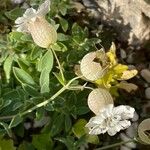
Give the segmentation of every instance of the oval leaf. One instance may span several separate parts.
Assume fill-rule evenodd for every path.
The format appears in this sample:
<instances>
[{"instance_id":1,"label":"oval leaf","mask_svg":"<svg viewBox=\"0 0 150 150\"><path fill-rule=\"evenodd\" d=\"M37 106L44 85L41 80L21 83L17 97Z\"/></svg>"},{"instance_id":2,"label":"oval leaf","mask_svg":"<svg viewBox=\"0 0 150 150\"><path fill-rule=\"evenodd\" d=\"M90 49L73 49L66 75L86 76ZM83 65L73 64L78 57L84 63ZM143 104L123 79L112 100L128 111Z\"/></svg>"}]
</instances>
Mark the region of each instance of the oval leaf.
<instances>
[{"instance_id":1,"label":"oval leaf","mask_svg":"<svg viewBox=\"0 0 150 150\"><path fill-rule=\"evenodd\" d=\"M15 76L18 80L20 83L24 84L35 85L35 83L32 77L26 72L22 69L15 67L14 66L13 71Z\"/></svg>"},{"instance_id":2,"label":"oval leaf","mask_svg":"<svg viewBox=\"0 0 150 150\"><path fill-rule=\"evenodd\" d=\"M50 72L53 66L53 54L51 50L48 50L40 60L38 64L38 71L40 71L40 72L45 68Z\"/></svg>"},{"instance_id":3,"label":"oval leaf","mask_svg":"<svg viewBox=\"0 0 150 150\"><path fill-rule=\"evenodd\" d=\"M16 115L15 118L14 116L10 123L9 128L9 129L15 127L23 121L23 119L20 115Z\"/></svg>"}]
</instances>

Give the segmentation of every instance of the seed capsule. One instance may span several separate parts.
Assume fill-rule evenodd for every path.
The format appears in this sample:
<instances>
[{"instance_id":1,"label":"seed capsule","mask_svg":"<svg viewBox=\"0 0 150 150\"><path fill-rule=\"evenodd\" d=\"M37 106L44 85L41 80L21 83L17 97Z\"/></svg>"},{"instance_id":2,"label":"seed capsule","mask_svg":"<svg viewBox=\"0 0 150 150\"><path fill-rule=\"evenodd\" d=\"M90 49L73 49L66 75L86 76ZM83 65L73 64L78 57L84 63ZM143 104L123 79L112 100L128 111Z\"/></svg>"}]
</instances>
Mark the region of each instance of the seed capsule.
<instances>
[{"instance_id":1,"label":"seed capsule","mask_svg":"<svg viewBox=\"0 0 150 150\"><path fill-rule=\"evenodd\" d=\"M52 44L56 42L57 38L57 33L54 27L50 24L42 17L37 17L35 21L29 23L28 25L28 29L31 34L32 37L35 43L39 46L44 48L48 48L50 44Z\"/></svg>"},{"instance_id":2,"label":"seed capsule","mask_svg":"<svg viewBox=\"0 0 150 150\"><path fill-rule=\"evenodd\" d=\"M98 88L96 89L95 89L89 94L88 99L88 105L91 111L92 111L96 114L98 114L100 110L104 107L109 104L113 104L113 99L110 93L106 89Z\"/></svg>"},{"instance_id":3,"label":"seed capsule","mask_svg":"<svg viewBox=\"0 0 150 150\"><path fill-rule=\"evenodd\" d=\"M91 52L87 54L86 54L81 61L81 65L80 66L81 72L85 78L91 81L94 81L98 79L102 76L103 70L102 72L102 67L100 63L99 61L99 63L94 61L94 59L98 58L97 57L97 53L95 52Z\"/></svg>"}]
</instances>

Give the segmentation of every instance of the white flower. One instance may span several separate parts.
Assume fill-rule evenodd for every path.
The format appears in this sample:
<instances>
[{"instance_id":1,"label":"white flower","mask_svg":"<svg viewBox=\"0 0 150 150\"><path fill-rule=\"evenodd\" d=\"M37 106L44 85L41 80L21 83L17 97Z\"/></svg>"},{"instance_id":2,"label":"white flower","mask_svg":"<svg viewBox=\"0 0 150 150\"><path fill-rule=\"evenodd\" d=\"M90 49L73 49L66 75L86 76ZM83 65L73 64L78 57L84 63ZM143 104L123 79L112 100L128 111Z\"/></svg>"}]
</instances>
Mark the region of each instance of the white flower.
<instances>
[{"instance_id":1,"label":"white flower","mask_svg":"<svg viewBox=\"0 0 150 150\"><path fill-rule=\"evenodd\" d=\"M46 48L51 44L56 42L57 38L57 34L55 28L45 19L45 15L50 11L50 0L46 0L38 9L39 10L36 10L32 8L28 8L25 12L22 17L17 18L15 22L18 25L16 25L18 33L19 32L25 32L30 33L35 43L41 47Z\"/></svg>"},{"instance_id":2,"label":"white flower","mask_svg":"<svg viewBox=\"0 0 150 150\"><path fill-rule=\"evenodd\" d=\"M123 130L127 128L131 125L131 122L127 120L133 118L135 109L129 106L122 105L117 107L114 107L113 104L108 104L104 109L100 110L98 114L94 117L92 117L86 125L89 129L89 134L95 135L102 134L106 133L106 132L111 136L115 135L115 134L121 130Z\"/></svg>"}]
</instances>

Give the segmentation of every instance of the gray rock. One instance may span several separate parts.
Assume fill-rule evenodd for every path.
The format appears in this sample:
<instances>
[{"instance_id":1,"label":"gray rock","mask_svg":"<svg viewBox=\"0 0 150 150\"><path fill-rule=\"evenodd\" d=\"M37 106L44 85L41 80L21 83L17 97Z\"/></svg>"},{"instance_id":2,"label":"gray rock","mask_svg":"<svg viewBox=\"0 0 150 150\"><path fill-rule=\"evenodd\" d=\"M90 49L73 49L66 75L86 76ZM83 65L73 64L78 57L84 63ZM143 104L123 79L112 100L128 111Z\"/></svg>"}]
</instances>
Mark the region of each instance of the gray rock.
<instances>
[{"instance_id":1,"label":"gray rock","mask_svg":"<svg viewBox=\"0 0 150 150\"><path fill-rule=\"evenodd\" d=\"M12 0L10 1L14 4L19 4L25 1L26 0Z\"/></svg>"},{"instance_id":2,"label":"gray rock","mask_svg":"<svg viewBox=\"0 0 150 150\"><path fill-rule=\"evenodd\" d=\"M126 63L132 63L130 64L135 63L136 55L134 52L130 54L129 54L126 61L128 62Z\"/></svg>"},{"instance_id":3,"label":"gray rock","mask_svg":"<svg viewBox=\"0 0 150 150\"><path fill-rule=\"evenodd\" d=\"M93 10L92 13L94 12L95 13L95 17L97 17L103 21L105 23L114 27L119 36L119 39L123 41L127 41L130 45L138 47L146 43L150 40L150 4L148 3L144 0L82 0L84 5L89 9Z\"/></svg>"},{"instance_id":4,"label":"gray rock","mask_svg":"<svg viewBox=\"0 0 150 150\"><path fill-rule=\"evenodd\" d=\"M145 89L145 95L146 99L150 99L150 87L149 87Z\"/></svg>"},{"instance_id":5,"label":"gray rock","mask_svg":"<svg viewBox=\"0 0 150 150\"><path fill-rule=\"evenodd\" d=\"M141 75L149 84L150 82L150 70L146 69L144 69L141 71Z\"/></svg>"}]
</instances>

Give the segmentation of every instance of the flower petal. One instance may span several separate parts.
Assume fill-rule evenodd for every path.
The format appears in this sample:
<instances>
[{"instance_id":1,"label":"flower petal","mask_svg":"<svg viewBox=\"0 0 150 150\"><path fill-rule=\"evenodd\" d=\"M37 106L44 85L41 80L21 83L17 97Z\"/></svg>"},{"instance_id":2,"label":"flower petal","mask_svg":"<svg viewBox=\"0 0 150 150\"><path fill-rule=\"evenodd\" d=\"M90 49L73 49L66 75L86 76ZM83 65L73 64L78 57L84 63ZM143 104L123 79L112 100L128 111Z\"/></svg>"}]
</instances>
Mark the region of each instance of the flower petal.
<instances>
[{"instance_id":1,"label":"flower petal","mask_svg":"<svg viewBox=\"0 0 150 150\"><path fill-rule=\"evenodd\" d=\"M24 32L28 33L29 32L27 27L25 23L24 23L20 25L16 25L17 29L15 30L19 32Z\"/></svg>"},{"instance_id":2,"label":"flower petal","mask_svg":"<svg viewBox=\"0 0 150 150\"><path fill-rule=\"evenodd\" d=\"M38 15L45 16L50 10L50 4L51 4L50 0L47 0L42 4L41 5L38 9L37 12Z\"/></svg>"},{"instance_id":3,"label":"flower petal","mask_svg":"<svg viewBox=\"0 0 150 150\"><path fill-rule=\"evenodd\" d=\"M23 15L24 18L26 19L30 19L35 16L36 16L36 10L32 8L28 8L28 10L27 8Z\"/></svg>"},{"instance_id":4,"label":"flower petal","mask_svg":"<svg viewBox=\"0 0 150 150\"><path fill-rule=\"evenodd\" d=\"M113 111L114 117L116 115L120 115L122 119L129 119L133 118L135 110L135 109L129 106L123 105L121 105L117 107L114 107Z\"/></svg>"},{"instance_id":5,"label":"flower petal","mask_svg":"<svg viewBox=\"0 0 150 150\"><path fill-rule=\"evenodd\" d=\"M19 17L15 20L15 24L20 24L24 23L24 17Z\"/></svg>"},{"instance_id":6,"label":"flower petal","mask_svg":"<svg viewBox=\"0 0 150 150\"><path fill-rule=\"evenodd\" d=\"M97 125L98 126L94 126L91 130L90 128L89 134L94 135L102 134L106 133L107 129L108 128L102 128Z\"/></svg>"}]
</instances>

